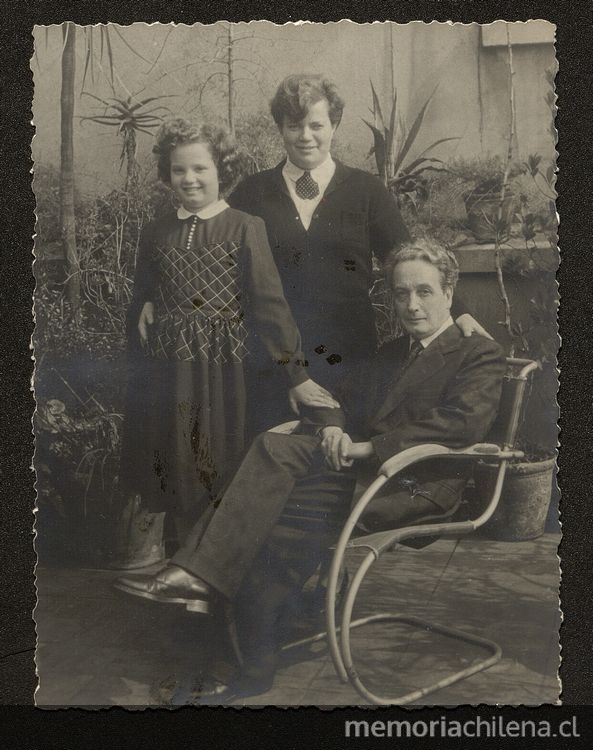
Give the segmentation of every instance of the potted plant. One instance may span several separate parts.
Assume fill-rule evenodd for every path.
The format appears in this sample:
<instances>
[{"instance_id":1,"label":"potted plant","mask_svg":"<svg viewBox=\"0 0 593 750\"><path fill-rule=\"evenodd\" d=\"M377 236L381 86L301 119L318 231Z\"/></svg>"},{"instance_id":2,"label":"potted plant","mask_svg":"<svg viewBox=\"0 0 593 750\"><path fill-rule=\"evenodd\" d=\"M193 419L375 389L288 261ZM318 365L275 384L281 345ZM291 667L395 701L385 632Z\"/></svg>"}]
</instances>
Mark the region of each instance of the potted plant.
<instances>
[{"instance_id":1,"label":"potted plant","mask_svg":"<svg viewBox=\"0 0 593 750\"><path fill-rule=\"evenodd\" d=\"M529 414L529 407L544 405L546 409L554 402L556 387L555 361L558 341L556 314L558 299L555 277L557 254L542 253L536 241L536 216L529 208L527 196L520 197L521 210L516 214L524 241L524 248L510 253L503 248L504 234L505 203L510 181L517 172L512 163L516 118L513 78L513 53L507 26L508 77L511 118L506 160L504 164L496 214L493 218L495 264L500 297L503 305L504 317L502 323L511 341L510 355L534 359L540 362L541 372L535 374L525 411ZM482 527L483 532L494 538L515 541L533 539L544 532L552 494L552 483L555 464L556 434L553 424L549 439L536 447L526 427L529 420L524 417L519 444L525 455L523 459L509 464L498 508L489 522ZM545 196L548 216L543 219L543 226L554 228L556 219L553 188L554 168L551 164L544 173L541 168L541 158L534 154L519 168L519 172L530 176L534 183ZM521 319L514 314L507 291L507 282L514 273L530 283L529 314ZM497 467L483 463L477 467L475 478L477 497L484 497L485 484L491 487ZM556 252L555 232L548 235L550 247ZM553 115L554 99L548 99Z\"/></svg>"},{"instance_id":2,"label":"potted plant","mask_svg":"<svg viewBox=\"0 0 593 750\"><path fill-rule=\"evenodd\" d=\"M511 185L512 181L523 171L518 165L511 165L505 180L506 167L504 161L498 156L488 157L469 160L456 160L449 168L464 185L462 194L467 216L468 227L478 242L494 242L498 234L503 239L509 236L515 205L515 195ZM505 184L505 191L501 203L502 185Z\"/></svg>"},{"instance_id":3,"label":"potted plant","mask_svg":"<svg viewBox=\"0 0 593 750\"><path fill-rule=\"evenodd\" d=\"M555 250L556 246L553 230L556 219L553 201L549 203L549 216L532 212L526 195L520 197L521 211L516 214L525 244L524 248L501 252L501 280L506 294L505 284L512 279L521 279L529 291L528 319L524 322L512 314L508 314L508 329L512 337L512 355L537 360L542 369L535 373L531 389L527 394L526 415L520 428L518 446L525 454L524 458L509 464L499 505L493 517L483 528L483 533L493 538L511 541L519 541L536 538L544 532L551 501L556 451L556 437L555 422L548 425L548 430L540 429L538 442L532 438L534 430L531 417L539 409L549 409L555 400L557 386L556 367L556 354L558 346L557 312L558 296L555 275L557 263L554 256L536 244L536 228L552 231L549 237L550 247ZM478 497L485 497L495 481L498 466L481 463L476 469L475 480ZM539 171L539 165L530 156L531 174L534 180L546 179L548 196L553 194L549 170L546 175Z\"/></svg>"}]
</instances>

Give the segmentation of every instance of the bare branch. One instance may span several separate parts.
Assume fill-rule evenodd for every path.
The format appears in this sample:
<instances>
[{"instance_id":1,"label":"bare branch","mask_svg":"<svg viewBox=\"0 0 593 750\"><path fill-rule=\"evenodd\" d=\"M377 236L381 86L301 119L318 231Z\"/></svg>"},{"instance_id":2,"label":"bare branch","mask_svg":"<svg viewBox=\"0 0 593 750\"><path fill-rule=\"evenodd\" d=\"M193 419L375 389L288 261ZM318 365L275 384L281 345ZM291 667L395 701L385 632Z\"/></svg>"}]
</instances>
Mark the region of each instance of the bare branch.
<instances>
[{"instance_id":1,"label":"bare branch","mask_svg":"<svg viewBox=\"0 0 593 750\"><path fill-rule=\"evenodd\" d=\"M150 68L147 70L145 74L148 75L152 72L154 68L157 64L164 50L167 41L170 35L174 28L174 26L170 26L163 42L160 50Z\"/></svg>"},{"instance_id":2,"label":"bare branch","mask_svg":"<svg viewBox=\"0 0 593 750\"><path fill-rule=\"evenodd\" d=\"M153 63L149 60L144 57L133 48L128 42L120 31L117 25L113 24L113 28L115 32L129 49L138 57L150 65Z\"/></svg>"}]
</instances>

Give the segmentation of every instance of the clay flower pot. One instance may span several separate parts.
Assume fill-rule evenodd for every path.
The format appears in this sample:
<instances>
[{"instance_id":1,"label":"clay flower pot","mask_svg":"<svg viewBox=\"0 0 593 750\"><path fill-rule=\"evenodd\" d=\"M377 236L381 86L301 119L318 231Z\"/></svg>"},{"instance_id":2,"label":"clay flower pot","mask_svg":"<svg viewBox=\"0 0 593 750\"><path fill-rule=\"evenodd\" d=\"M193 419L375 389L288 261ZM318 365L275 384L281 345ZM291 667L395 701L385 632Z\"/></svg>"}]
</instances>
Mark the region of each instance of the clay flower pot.
<instances>
[{"instance_id":1,"label":"clay flower pot","mask_svg":"<svg viewBox=\"0 0 593 750\"><path fill-rule=\"evenodd\" d=\"M537 538L544 533L545 526L551 499L553 473L555 465L555 456L544 460L529 462L510 463L508 467L498 507L493 516L481 529L482 534L493 539L505 541L524 541ZM498 468L497 464L479 463L474 474L476 493L475 505L479 506L483 498L491 498ZM472 514L480 511L480 507L475 507Z\"/></svg>"}]
</instances>

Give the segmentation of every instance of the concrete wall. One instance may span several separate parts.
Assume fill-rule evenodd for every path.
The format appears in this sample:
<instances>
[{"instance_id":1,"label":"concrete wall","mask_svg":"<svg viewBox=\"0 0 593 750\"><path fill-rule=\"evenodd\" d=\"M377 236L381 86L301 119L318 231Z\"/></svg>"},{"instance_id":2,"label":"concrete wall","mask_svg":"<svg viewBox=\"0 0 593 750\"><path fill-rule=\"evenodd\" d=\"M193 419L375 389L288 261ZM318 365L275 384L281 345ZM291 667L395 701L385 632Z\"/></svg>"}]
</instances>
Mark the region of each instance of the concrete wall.
<instances>
[{"instance_id":1,"label":"concrete wall","mask_svg":"<svg viewBox=\"0 0 593 750\"><path fill-rule=\"evenodd\" d=\"M430 93L436 88L415 153L439 138L455 136L461 139L441 146L434 153L442 158L504 152L509 110L505 47L482 47L479 25L422 24L352 24L348 22L275 26L267 21L234 25L234 35L238 38L236 70L238 112L265 109L279 79L291 72L324 72L338 84L348 102L339 136L341 147L351 163L374 170L374 160L366 158L371 144L371 134L360 118L369 116L371 78L387 108L394 85L397 90L400 110L408 127ZM219 74L206 88L200 105L197 91L209 75L224 69L216 59L226 35L225 24L184 26L134 24L116 29L146 60L139 59L111 27L118 97L127 91L142 97L170 94L169 106L173 113L226 117L225 79ZM544 100L546 91L545 70L555 62L552 44L530 44L515 47L518 128L517 145L522 156L535 151L553 159L553 142L549 134L550 112ZM34 159L45 164L59 164L59 105L62 38L59 26L35 29L36 55L32 61L35 83L33 111L37 134L33 144ZM118 139L115 129L77 120L75 142L78 189L87 193L109 190L121 182ZM103 98L111 95L105 60L102 68L96 64L94 81L88 73L84 89ZM85 58L84 29L77 29L77 92L81 89ZM77 117L100 113L93 99L84 96L77 99ZM139 134L140 158L150 165L151 137Z\"/></svg>"},{"instance_id":2,"label":"concrete wall","mask_svg":"<svg viewBox=\"0 0 593 750\"><path fill-rule=\"evenodd\" d=\"M484 154L505 154L510 122L510 105L507 50L505 46L484 47L481 42L480 26L476 24L413 24L403 27L398 33L410 35L410 60L406 68L413 81L411 110L417 110L436 87L426 128L417 144L426 146L441 137L456 136L461 140L442 146L440 154L447 156L455 153L465 156ZM548 88L544 72L555 64L553 44L531 44L513 46L515 98L517 119L516 151L521 157L536 151L548 159L554 159L554 142L548 131L551 120L551 113L545 99Z\"/></svg>"}]
</instances>

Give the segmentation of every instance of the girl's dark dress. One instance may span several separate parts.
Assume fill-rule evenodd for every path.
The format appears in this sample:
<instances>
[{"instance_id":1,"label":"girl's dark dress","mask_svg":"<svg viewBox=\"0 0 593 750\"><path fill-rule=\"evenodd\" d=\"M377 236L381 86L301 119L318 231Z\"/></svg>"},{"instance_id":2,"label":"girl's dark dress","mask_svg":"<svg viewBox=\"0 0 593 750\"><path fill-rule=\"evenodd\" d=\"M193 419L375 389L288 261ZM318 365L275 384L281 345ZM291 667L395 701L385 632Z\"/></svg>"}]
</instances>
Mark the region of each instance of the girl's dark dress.
<instances>
[{"instance_id":1,"label":"girl's dark dress","mask_svg":"<svg viewBox=\"0 0 593 750\"><path fill-rule=\"evenodd\" d=\"M190 522L200 517L234 469L245 448L245 417L246 405L245 366L249 351L250 328L255 328L271 359L286 372L286 389L307 379L302 363L300 337L284 296L278 273L270 251L263 221L220 203L220 213L205 219L194 216L184 220L173 214L148 226L142 237L137 264L134 297L129 315L132 357L122 461L123 493L140 492L145 505L152 511L170 511ZM149 329L148 342L140 346L137 327L140 311L146 301L154 302L155 322Z\"/></svg>"}]
</instances>

